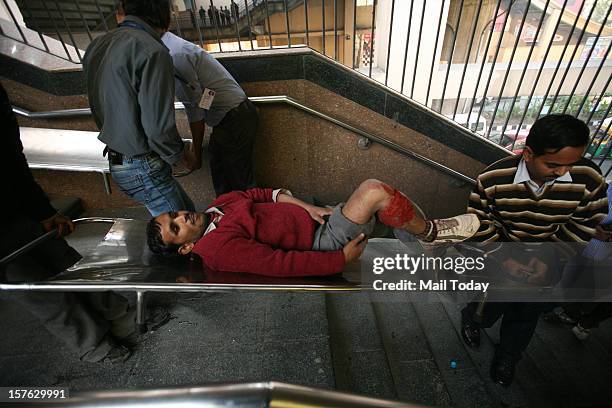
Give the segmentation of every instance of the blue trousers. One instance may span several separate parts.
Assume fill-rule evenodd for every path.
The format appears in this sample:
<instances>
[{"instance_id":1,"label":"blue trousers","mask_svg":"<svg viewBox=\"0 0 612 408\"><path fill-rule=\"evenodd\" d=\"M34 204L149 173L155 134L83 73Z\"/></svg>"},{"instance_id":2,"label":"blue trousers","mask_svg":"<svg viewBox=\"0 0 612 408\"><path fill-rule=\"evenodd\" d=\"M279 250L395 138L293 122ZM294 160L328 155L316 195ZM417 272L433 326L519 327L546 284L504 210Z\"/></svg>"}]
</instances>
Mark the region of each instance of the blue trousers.
<instances>
[{"instance_id":1,"label":"blue trousers","mask_svg":"<svg viewBox=\"0 0 612 408\"><path fill-rule=\"evenodd\" d=\"M113 178L123 193L142 204L146 207L153 217L166 212L183 210L196 211L193 202L178 182L172 175L172 167L164 161L154 152L136 157L123 157L123 164L110 164L110 171Z\"/></svg>"}]
</instances>

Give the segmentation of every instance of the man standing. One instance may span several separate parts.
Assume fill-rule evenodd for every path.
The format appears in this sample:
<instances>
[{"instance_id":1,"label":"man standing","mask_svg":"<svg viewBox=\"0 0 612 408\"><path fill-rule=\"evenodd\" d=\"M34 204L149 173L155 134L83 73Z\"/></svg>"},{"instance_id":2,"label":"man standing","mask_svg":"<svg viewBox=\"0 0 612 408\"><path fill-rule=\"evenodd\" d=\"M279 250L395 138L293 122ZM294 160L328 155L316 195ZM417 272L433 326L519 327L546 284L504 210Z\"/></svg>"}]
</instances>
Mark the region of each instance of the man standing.
<instances>
[{"instance_id":1,"label":"man standing","mask_svg":"<svg viewBox=\"0 0 612 408\"><path fill-rule=\"evenodd\" d=\"M218 24L215 19L214 14L213 6L211 5L210 5L207 12L211 26L218 26Z\"/></svg>"},{"instance_id":2,"label":"man standing","mask_svg":"<svg viewBox=\"0 0 612 408\"><path fill-rule=\"evenodd\" d=\"M505 241L510 242L572 242L585 243L598 233L596 228L607 213L606 183L599 168L590 160L582 157L589 140L589 130L585 123L569 115L551 115L539 119L530 130L522 155L503 159L486 168L477 178L477 186L470 196L468 211L479 216L481 223L480 229L471 240L483 242ZM495 382L507 386L513 381L515 366L533 336L539 316L549 305L542 303L514 303L487 302L482 319L474 319L478 304L473 302L462 309L462 326L461 335L468 346L475 348L480 345L480 329L490 327L501 317L500 342L497 346L490 373ZM531 282L542 271L508 256L502 265L513 276L523 276L526 282Z\"/></svg>"},{"instance_id":3,"label":"man standing","mask_svg":"<svg viewBox=\"0 0 612 408\"><path fill-rule=\"evenodd\" d=\"M240 18L239 13L239 7L237 3L236 3L232 0L231 5L232 12L232 16L235 22L237 22L239 19Z\"/></svg>"},{"instance_id":4,"label":"man standing","mask_svg":"<svg viewBox=\"0 0 612 408\"><path fill-rule=\"evenodd\" d=\"M9 194L6 198L0 201L0 210L7 216L0 231L0 259L4 257L47 232L58 229L58 238L48 240L6 264L0 265L0 278L11 283L19 283L45 280L73 265L82 257L60 237L73 232L74 225L69 218L58 213L33 177L23 152L18 123L4 89L0 83L0 126L3 130L3 135L0 139L0 162L2 166L0 181ZM83 293L65 292L40 292L16 291L8 298L17 302L36 317L51 334L59 339L85 362L124 362L131 354L129 346L133 344L137 335L134 312L129 310L127 299L112 292Z\"/></svg>"},{"instance_id":5,"label":"man standing","mask_svg":"<svg viewBox=\"0 0 612 408\"><path fill-rule=\"evenodd\" d=\"M214 127L208 148L210 153L210 167L214 188L217 196L231 191L248 189L255 186L252 167L252 152L258 121L257 109L248 99L245 93L227 70L214 58L199 47L168 32L163 35L162 40L169 50L176 70L180 77L176 82L177 98L184 104L191 129L193 140L193 151L195 155L195 168L200 168L202 160L202 144L206 125Z\"/></svg>"},{"instance_id":6,"label":"man standing","mask_svg":"<svg viewBox=\"0 0 612 408\"><path fill-rule=\"evenodd\" d=\"M194 208L192 201L172 175L172 166L182 159L187 167L192 167L193 156L183 151L183 143L176 128L174 106L174 80L172 60L160 37L169 28L171 12L169 0L121 0L126 17L118 28L94 40L87 49L83 63L90 105L96 123L101 130L99 139L106 144L111 175L124 193L146 206L152 216L160 213Z\"/></svg>"},{"instance_id":7,"label":"man standing","mask_svg":"<svg viewBox=\"0 0 612 408\"><path fill-rule=\"evenodd\" d=\"M206 13L202 6L200 6L199 11L199 15L201 20L202 26L205 26L206 24Z\"/></svg>"}]
</instances>

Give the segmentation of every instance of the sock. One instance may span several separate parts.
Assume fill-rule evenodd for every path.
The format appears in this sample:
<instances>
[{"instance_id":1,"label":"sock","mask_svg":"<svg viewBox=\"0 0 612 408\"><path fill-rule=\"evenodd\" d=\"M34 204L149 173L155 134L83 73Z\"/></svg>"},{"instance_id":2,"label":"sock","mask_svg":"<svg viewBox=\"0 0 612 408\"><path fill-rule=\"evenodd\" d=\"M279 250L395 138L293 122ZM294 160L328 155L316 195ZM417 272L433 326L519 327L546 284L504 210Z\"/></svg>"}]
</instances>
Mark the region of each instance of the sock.
<instances>
[{"instance_id":1,"label":"sock","mask_svg":"<svg viewBox=\"0 0 612 408\"><path fill-rule=\"evenodd\" d=\"M419 234L415 235L419 240L427 242L431 242L434 241L437 236L437 231L436 224L431 220L425 220L426 224L426 226L423 232Z\"/></svg>"},{"instance_id":2,"label":"sock","mask_svg":"<svg viewBox=\"0 0 612 408\"><path fill-rule=\"evenodd\" d=\"M380 221L389 226L398 228L402 227L413 219L415 215L413 206L411 202L407 197L397 190L383 183L382 186L392 197L390 203L385 208L378 211L377 214Z\"/></svg>"}]
</instances>

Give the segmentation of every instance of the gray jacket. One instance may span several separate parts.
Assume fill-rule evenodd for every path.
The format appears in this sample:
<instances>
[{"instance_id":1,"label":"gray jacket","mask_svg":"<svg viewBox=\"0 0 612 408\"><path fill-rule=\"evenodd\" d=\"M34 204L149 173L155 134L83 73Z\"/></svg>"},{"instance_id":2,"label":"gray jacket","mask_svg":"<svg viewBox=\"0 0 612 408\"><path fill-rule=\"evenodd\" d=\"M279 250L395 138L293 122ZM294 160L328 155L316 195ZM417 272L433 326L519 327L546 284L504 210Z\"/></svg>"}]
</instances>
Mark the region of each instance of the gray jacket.
<instances>
[{"instance_id":1,"label":"gray jacket","mask_svg":"<svg viewBox=\"0 0 612 408\"><path fill-rule=\"evenodd\" d=\"M101 130L99 139L111 149L127 156L134 156L154 152L171 165L180 160L183 150L183 143L176 128L174 106L174 74L172 60L159 35L147 24L135 16L127 16L122 26L94 40L87 49L83 62L83 67L86 77L89 101L96 123Z\"/></svg>"}]
</instances>

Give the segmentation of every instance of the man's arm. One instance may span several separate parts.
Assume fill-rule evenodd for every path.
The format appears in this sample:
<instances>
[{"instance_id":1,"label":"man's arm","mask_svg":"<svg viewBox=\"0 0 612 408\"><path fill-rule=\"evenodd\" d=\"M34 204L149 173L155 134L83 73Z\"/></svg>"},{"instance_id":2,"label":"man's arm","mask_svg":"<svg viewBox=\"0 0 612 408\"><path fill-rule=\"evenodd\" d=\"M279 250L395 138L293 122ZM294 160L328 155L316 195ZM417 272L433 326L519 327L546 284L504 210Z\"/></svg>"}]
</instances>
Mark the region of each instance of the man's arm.
<instances>
[{"instance_id":1,"label":"man's arm","mask_svg":"<svg viewBox=\"0 0 612 408\"><path fill-rule=\"evenodd\" d=\"M274 277L321 276L334 274L342 272L345 264L345 256L343 251L304 251L275 249L270 246L251 239L241 237L227 240L221 247L201 255L206 265L215 270L226 272L242 272ZM207 256L210 252L213 256Z\"/></svg>"},{"instance_id":2,"label":"man's arm","mask_svg":"<svg viewBox=\"0 0 612 408\"><path fill-rule=\"evenodd\" d=\"M332 214L333 210L329 208L319 207L309 204L292 196L288 190L282 190L277 194L276 201L280 203L287 203L296 205L302 208L307 211L314 220L321 224L325 223L323 217Z\"/></svg>"},{"instance_id":3,"label":"man's arm","mask_svg":"<svg viewBox=\"0 0 612 408\"><path fill-rule=\"evenodd\" d=\"M566 224L562 226L556 236L563 241L572 242L586 242L597 236L597 227L607 215L608 211L607 185L604 177L596 169L588 168L593 172L592 176L596 181L593 185L585 187L585 194L583 199L570 219Z\"/></svg>"},{"instance_id":4,"label":"man's arm","mask_svg":"<svg viewBox=\"0 0 612 408\"><path fill-rule=\"evenodd\" d=\"M35 180L29 168L26 157L23 153L23 146L20 139L20 133L18 123L4 88L0 85L0 127L5 130L2 140L1 158L3 163L10 171L10 176L6 177L4 184L12 194L11 199L19 202L14 208L20 208L24 213L40 222L46 232L57 227L59 235L65 235L73 231L74 225L70 219L57 213L56 209L52 207L47 196Z\"/></svg>"},{"instance_id":5,"label":"man's arm","mask_svg":"<svg viewBox=\"0 0 612 408\"><path fill-rule=\"evenodd\" d=\"M477 215L481 223L479 230L477 232L470 240L478 242L490 242L497 241L500 237L494 222L494 215L491 210L489 201L480 177L478 177L476 181L477 183L469 197L467 212L472 213Z\"/></svg>"},{"instance_id":6,"label":"man's arm","mask_svg":"<svg viewBox=\"0 0 612 408\"><path fill-rule=\"evenodd\" d=\"M141 111L141 123L146 134L150 148L169 164L175 164L183 157L183 143L176 128L174 104L174 80L172 62L170 55L162 50L151 54L143 67L138 98Z\"/></svg>"},{"instance_id":7,"label":"man's arm","mask_svg":"<svg viewBox=\"0 0 612 408\"><path fill-rule=\"evenodd\" d=\"M197 69L196 69L198 62L197 56L192 53L178 51L172 54L172 58L177 77L175 82L176 86L176 98L183 103L189 124L192 136L191 154L193 158L188 169L193 170L201 168L202 162L202 148L205 130L205 110L199 107L199 102L203 92L203 87L199 80Z\"/></svg>"},{"instance_id":8,"label":"man's arm","mask_svg":"<svg viewBox=\"0 0 612 408\"><path fill-rule=\"evenodd\" d=\"M191 153L193 155L193 159L189 170L196 170L202 167L202 148L205 130L205 124L204 119L196 122L190 122L190 128L192 136Z\"/></svg>"}]
</instances>

